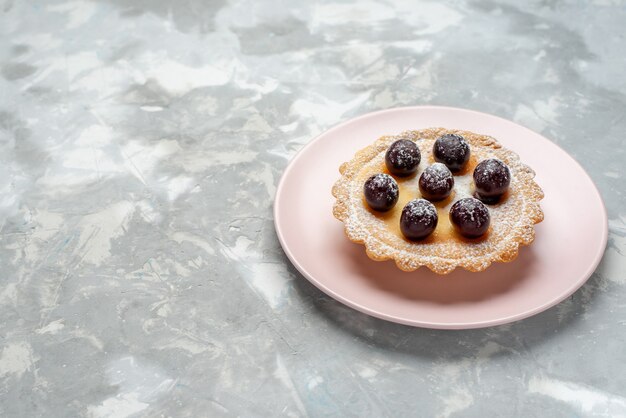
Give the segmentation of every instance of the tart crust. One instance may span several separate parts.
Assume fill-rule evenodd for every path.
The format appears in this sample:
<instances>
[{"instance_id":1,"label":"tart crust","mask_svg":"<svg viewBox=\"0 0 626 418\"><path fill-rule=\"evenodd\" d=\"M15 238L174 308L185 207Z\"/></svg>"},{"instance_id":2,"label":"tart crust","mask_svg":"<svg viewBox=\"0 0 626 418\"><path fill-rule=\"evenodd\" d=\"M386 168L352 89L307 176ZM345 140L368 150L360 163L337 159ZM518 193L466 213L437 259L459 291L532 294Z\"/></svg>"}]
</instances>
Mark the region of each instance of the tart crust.
<instances>
[{"instance_id":1,"label":"tart crust","mask_svg":"<svg viewBox=\"0 0 626 418\"><path fill-rule=\"evenodd\" d=\"M339 169L342 177L333 185L332 194L336 198L333 208L334 217L343 222L346 235L353 242L365 245L367 255L375 261L394 260L399 268L405 271L413 271L423 266L439 274L446 274L458 267L474 272L483 271L494 262L510 262L518 256L519 246L531 244L535 237L534 225L542 221L544 216L539 204L544 195L541 189L534 180L535 172L522 163L517 154L503 147L492 137L467 131L438 128L430 128L422 130L405 131L398 135L381 137L371 145L357 152L352 160L341 165ZM420 197L417 181L423 169L433 163L432 147L436 138L449 133L462 135L470 146L471 156L466 169L456 176L452 196L441 202L434 202L439 211L439 223L434 233L423 241L412 242L403 237L396 223L403 206L410 199ZM488 205L491 217L491 224L488 232L483 237L471 240L462 237L455 232L448 219L449 207L460 198L472 196L474 189L472 177L473 169L478 162L488 158L498 158L507 164L511 172L511 181L508 192L496 205ZM390 213L378 213L369 209L363 198L363 184L368 177L377 173L388 173L384 161L386 151L390 144L400 139L408 139L417 143L422 157L417 174L408 178L395 177L400 187L401 199Z\"/></svg>"}]
</instances>

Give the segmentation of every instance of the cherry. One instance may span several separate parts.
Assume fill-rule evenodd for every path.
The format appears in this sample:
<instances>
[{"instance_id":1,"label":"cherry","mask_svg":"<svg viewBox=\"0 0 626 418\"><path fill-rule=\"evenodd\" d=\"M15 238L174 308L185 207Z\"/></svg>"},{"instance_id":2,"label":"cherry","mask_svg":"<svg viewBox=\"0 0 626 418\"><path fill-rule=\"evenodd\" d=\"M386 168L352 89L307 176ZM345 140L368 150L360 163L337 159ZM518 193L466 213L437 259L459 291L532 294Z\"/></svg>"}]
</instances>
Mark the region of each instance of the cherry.
<instances>
[{"instance_id":1,"label":"cherry","mask_svg":"<svg viewBox=\"0 0 626 418\"><path fill-rule=\"evenodd\" d=\"M473 174L474 181L476 189L476 197L486 203L496 203L500 198L509 188L511 177L510 171L507 165L499 159L488 159L480 162L476 167Z\"/></svg>"},{"instance_id":2,"label":"cherry","mask_svg":"<svg viewBox=\"0 0 626 418\"><path fill-rule=\"evenodd\" d=\"M461 171L470 158L470 147L462 136L455 134L445 134L436 140L433 146L433 155L436 161L444 164L454 173Z\"/></svg>"},{"instance_id":3,"label":"cherry","mask_svg":"<svg viewBox=\"0 0 626 418\"><path fill-rule=\"evenodd\" d=\"M431 201L438 201L447 198L450 194L454 185L454 178L450 170L443 163L434 163L423 171L419 179L419 188L423 197Z\"/></svg>"},{"instance_id":4,"label":"cherry","mask_svg":"<svg viewBox=\"0 0 626 418\"><path fill-rule=\"evenodd\" d=\"M406 139L402 139L391 144L385 155L385 162L387 168L392 174L403 177L408 176L416 172L421 159L421 153L415 142Z\"/></svg>"},{"instance_id":5,"label":"cherry","mask_svg":"<svg viewBox=\"0 0 626 418\"><path fill-rule=\"evenodd\" d=\"M459 233L464 236L470 238L476 238L481 236L488 230L490 222L490 216L489 211L483 203L477 199L473 198L464 198L454 203L450 209L449 216L451 222Z\"/></svg>"},{"instance_id":6,"label":"cherry","mask_svg":"<svg viewBox=\"0 0 626 418\"><path fill-rule=\"evenodd\" d=\"M400 220L400 227L401 231L406 238L412 240L419 240L423 239L432 233L436 228L438 221L438 215L435 206L430 202L424 199L415 199L408 202L403 209Z\"/></svg>"},{"instance_id":7,"label":"cherry","mask_svg":"<svg viewBox=\"0 0 626 418\"><path fill-rule=\"evenodd\" d=\"M373 210L380 211L387 211L394 207L399 197L399 188L394 178L387 174L376 174L367 179L364 185L364 195L368 204Z\"/></svg>"}]
</instances>

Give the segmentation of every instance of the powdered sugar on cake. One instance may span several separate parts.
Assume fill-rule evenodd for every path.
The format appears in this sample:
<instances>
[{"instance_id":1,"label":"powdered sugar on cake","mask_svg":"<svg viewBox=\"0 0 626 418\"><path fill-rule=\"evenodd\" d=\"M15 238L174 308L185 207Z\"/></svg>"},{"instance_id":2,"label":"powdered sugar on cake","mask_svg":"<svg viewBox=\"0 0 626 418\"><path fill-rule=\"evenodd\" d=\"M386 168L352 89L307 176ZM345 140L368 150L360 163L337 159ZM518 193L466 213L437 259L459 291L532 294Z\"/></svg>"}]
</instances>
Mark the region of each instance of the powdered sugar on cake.
<instances>
[{"instance_id":1,"label":"powdered sugar on cake","mask_svg":"<svg viewBox=\"0 0 626 418\"><path fill-rule=\"evenodd\" d=\"M433 183L437 188L441 187L445 187L446 182L450 172L444 164L440 163L435 163L431 165L429 170L423 170L423 176L428 183Z\"/></svg>"},{"instance_id":2,"label":"powdered sugar on cake","mask_svg":"<svg viewBox=\"0 0 626 418\"><path fill-rule=\"evenodd\" d=\"M374 177L372 181L374 186L378 188L384 188L389 187L397 191L398 187L395 181L393 181L393 177L392 177L388 175L381 175L383 176L378 176Z\"/></svg>"},{"instance_id":3,"label":"powdered sugar on cake","mask_svg":"<svg viewBox=\"0 0 626 418\"><path fill-rule=\"evenodd\" d=\"M432 217L437 216L437 212L436 208L432 205L407 205L406 207L410 216L417 218L423 218L428 216Z\"/></svg>"},{"instance_id":4,"label":"powdered sugar on cake","mask_svg":"<svg viewBox=\"0 0 626 418\"><path fill-rule=\"evenodd\" d=\"M399 148L397 155L397 160L398 164L402 166L407 165L413 164L414 158L414 157L409 151L407 148Z\"/></svg>"}]
</instances>

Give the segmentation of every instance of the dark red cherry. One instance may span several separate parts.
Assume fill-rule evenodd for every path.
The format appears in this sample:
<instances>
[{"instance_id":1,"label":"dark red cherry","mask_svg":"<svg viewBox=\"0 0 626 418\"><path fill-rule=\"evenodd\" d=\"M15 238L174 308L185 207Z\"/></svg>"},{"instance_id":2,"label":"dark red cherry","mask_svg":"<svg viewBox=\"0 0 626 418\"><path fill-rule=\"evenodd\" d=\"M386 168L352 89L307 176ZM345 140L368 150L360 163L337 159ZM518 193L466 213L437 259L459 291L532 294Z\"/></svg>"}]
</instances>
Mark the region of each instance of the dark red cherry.
<instances>
[{"instance_id":1,"label":"dark red cherry","mask_svg":"<svg viewBox=\"0 0 626 418\"><path fill-rule=\"evenodd\" d=\"M505 163L498 159L488 159L480 162L476 167L473 174L474 181L476 189L476 197L486 203L496 203L507 190L510 184L511 176L509 168Z\"/></svg>"},{"instance_id":2,"label":"dark red cherry","mask_svg":"<svg viewBox=\"0 0 626 418\"><path fill-rule=\"evenodd\" d=\"M445 134L436 140L433 146L433 155L436 161L444 164L454 173L461 171L470 158L470 147L462 136L454 134Z\"/></svg>"},{"instance_id":3,"label":"dark red cherry","mask_svg":"<svg viewBox=\"0 0 626 418\"><path fill-rule=\"evenodd\" d=\"M364 196L369 206L376 211L387 211L394 207L398 200L399 194L398 186L394 178L387 174L377 174L370 177L364 184Z\"/></svg>"},{"instance_id":4,"label":"dark red cherry","mask_svg":"<svg viewBox=\"0 0 626 418\"><path fill-rule=\"evenodd\" d=\"M436 228L438 221L438 215L435 206L430 202L424 199L415 199L408 202L403 209L400 220L400 228L403 234L407 239L414 240L419 240L423 239L432 233Z\"/></svg>"},{"instance_id":5,"label":"dark red cherry","mask_svg":"<svg viewBox=\"0 0 626 418\"><path fill-rule=\"evenodd\" d=\"M393 142L389 147L385 155L385 161L387 169L393 174L401 177L408 176L416 172L421 159L421 154L416 144L412 141L405 139L404 139Z\"/></svg>"},{"instance_id":6,"label":"dark red cherry","mask_svg":"<svg viewBox=\"0 0 626 418\"><path fill-rule=\"evenodd\" d=\"M442 200L449 196L454 185L454 178L450 170L443 163L434 163L423 171L419 179L419 188L423 197L431 201L437 201Z\"/></svg>"},{"instance_id":7,"label":"dark red cherry","mask_svg":"<svg viewBox=\"0 0 626 418\"><path fill-rule=\"evenodd\" d=\"M476 238L482 236L488 229L490 222L490 216L489 211L483 203L477 199L473 198L464 198L454 203L450 209L449 216L451 222L459 233L464 236L470 238Z\"/></svg>"}]
</instances>

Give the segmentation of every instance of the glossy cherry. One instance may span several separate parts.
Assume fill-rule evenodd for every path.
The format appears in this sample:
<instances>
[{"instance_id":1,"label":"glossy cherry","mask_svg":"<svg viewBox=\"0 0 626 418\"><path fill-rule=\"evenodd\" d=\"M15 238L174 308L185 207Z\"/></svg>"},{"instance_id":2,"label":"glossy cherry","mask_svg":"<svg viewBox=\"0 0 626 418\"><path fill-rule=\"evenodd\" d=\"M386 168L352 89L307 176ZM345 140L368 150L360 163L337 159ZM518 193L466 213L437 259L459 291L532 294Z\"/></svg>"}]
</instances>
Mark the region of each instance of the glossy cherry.
<instances>
[{"instance_id":1,"label":"glossy cherry","mask_svg":"<svg viewBox=\"0 0 626 418\"><path fill-rule=\"evenodd\" d=\"M400 228L404 236L410 240L420 240L425 238L435 230L438 222L438 215L435 206L430 202L424 199L415 199L408 202L403 209L400 220Z\"/></svg>"},{"instance_id":2,"label":"glossy cherry","mask_svg":"<svg viewBox=\"0 0 626 418\"><path fill-rule=\"evenodd\" d=\"M438 201L447 198L450 194L454 185L454 178L450 170L443 163L434 163L423 171L419 179L419 189L423 197L431 201Z\"/></svg>"},{"instance_id":3,"label":"glossy cherry","mask_svg":"<svg viewBox=\"0 0 626 418\"><path fill-rule=\"evenodd\" d=\"M385 160L386 166L390 173L403 177L408 176L416 172L421 159L421 153L415 142L405 139L396 141L390 145L385 155Z\"/></svg>"},{"instance_id":4,"label":"glossy cherry","mask_svg":"<svg viewBox=\"0 0 626 418\"><path fill-rule=\"evenodd\" d=\"M449 168L451 172L456 173L462 170L470 158L470 148L468 144L461 135L453 134L445 134L436 140L433 146L433 156L436 161L444 164Z\"/></svg>"},{"instance_id":5,"label":"glossy cherry","mask_svg":"<svg viewBox=\"0 0 626 418\"><path fill-rule=\"evenodd\" d=\"M449 216L451 222L459 233L465 237L470 238L476 238L481 236L488 231L490 220L490 216L489 211L483 203L477 199L473 198L464 198L454 203L450 209Z\"/></svg>"},{"instance_id":6,"label":"glossy cherry","mask_svg":"<svg viewBox=\"0 0 626 418\"><path fill-rule=\"evenodd\" d=\"M369 206L374 210L383 212L389 210L394 207L399 197L399 188L394 178L387 174L376 174L372 176L365 182L363 190L365 198Z\"/></svg>"},{"instance_id":7,"label":"glossy cherry","mask_svg":"<svg viewBox=\"0 0 626 418\"><path fill-rule=\"evenodd\" d=\"M507 165L499 159L488 159L480 162L474 170L473 177L476 190L476 197L486 203L496 203L504 193L508 190L511 179L510 171Z\"/></svg>"}]
</instances>

